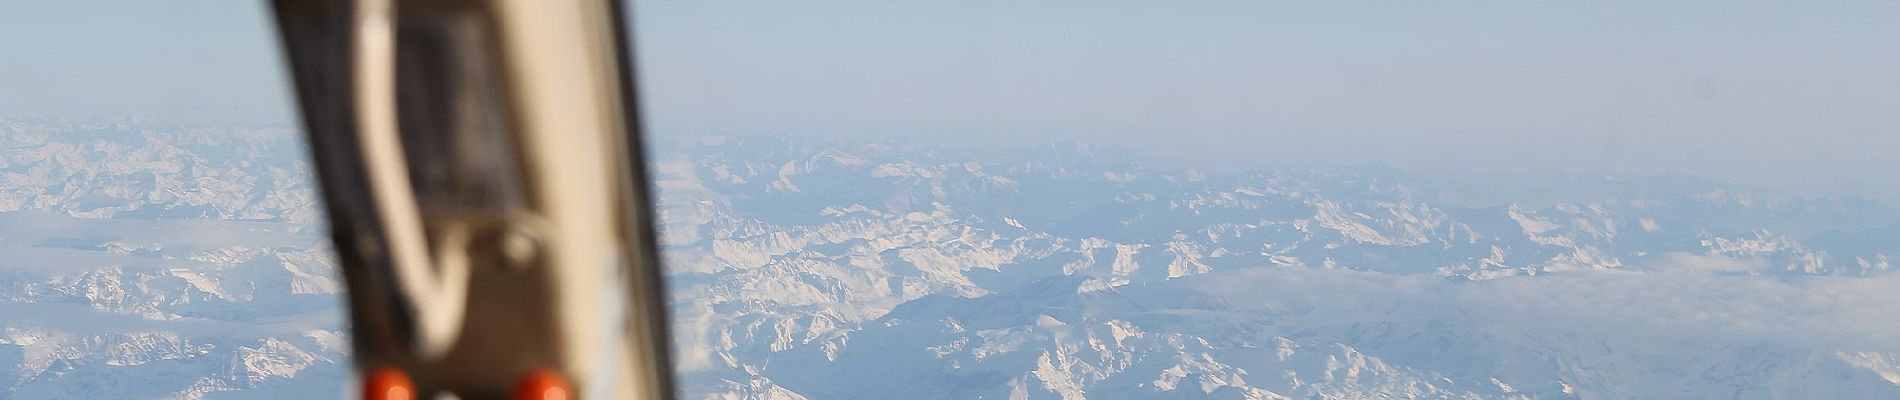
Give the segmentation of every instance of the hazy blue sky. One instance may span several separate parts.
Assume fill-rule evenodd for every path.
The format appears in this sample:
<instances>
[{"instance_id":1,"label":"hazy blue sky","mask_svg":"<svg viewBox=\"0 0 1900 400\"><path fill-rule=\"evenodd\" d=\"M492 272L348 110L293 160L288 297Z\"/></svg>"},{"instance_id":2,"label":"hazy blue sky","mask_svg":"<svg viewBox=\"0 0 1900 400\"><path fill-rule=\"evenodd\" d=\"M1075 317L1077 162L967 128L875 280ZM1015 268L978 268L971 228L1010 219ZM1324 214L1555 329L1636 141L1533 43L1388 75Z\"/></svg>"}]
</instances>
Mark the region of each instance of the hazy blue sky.
<instances>
[{"instance_id":1,"label":"hazy blue sky","mask_svg":"<svg viewBox=\"0 0 1900 400\"><path fill-rule=\"evenodd\" d=\"M661 131L782 132L878 137L906 135L964 142L1026 143L1066 137L1117 143L1195 162L1279 164L1384 162L1409 167L1602 169L1685 173L1827 193L1865 194L1900 199L1900 72L1900 2L1386 2L1001 2L724 2L644 2L639 20L653 120Z\"/></svg>"},{"instance_id":2,"label":"hazy blue sky","mask_svg":"<svg viewBox=\"0 0 1900 400\"><path fill-rule=\"evenodd\" d=\"M1803 3L1735 2L1440 2L1417 4L1310 2L840 2L641 1L638 22L650 120L658 133L781 133L854 138L904 137L952 144L1013 145L1070 139L1153 151L1156 158L1228 165L1350 164L1377 162L1412 168L1542 168L1680 173L1788 188L1812 194L1848 194L1900 199L1900 75L1900 1ZM143 114L170 119L248 122L289 121L290 108L274 42L258 1L0 1L0 114Z\"/></svg>"},{"instance_id":3,"label":"hazy blue sky","mask_svg":"<svg viewBox=\"0 0 1900 400\"><path fill-rule=\"evenodd\" d=\"M45 1L37 0L0 0L0 116L31 114L59 116L112 116L134 114L171 121L213 123L287 123L293 120L293 109L274 31L265 11L265 0L170 0L164 1L110 0Z\"/></svg>"}]
</instances>

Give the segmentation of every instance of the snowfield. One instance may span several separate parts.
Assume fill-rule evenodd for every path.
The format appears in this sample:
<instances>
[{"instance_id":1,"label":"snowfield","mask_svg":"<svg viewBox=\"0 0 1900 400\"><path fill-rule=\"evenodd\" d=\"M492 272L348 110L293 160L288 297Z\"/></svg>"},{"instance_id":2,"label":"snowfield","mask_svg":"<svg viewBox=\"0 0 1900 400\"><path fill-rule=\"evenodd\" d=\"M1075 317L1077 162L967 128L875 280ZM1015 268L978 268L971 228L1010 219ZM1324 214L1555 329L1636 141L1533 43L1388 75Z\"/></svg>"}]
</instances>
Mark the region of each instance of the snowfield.
<instances>
[{"instance_id":1,"label":"snowfield","mask_svg":"<svg viewBox=\"0 0 1900 400\"><path fill-rule=\"evenodd\" d=\"M0 120L0 399L74 399L339 398L349 353L339 294L343 288L323 232L315 191L298 139L288 130L191 129L112 122L76 123L53 120Z\"/></svg>"},{"instance_id":2,"label":"snowfield","mask_svg":"<svg viewBox=\"0 0 1900 400\"><path fill-rule=\"evenodd\" d=\"M1900 274L1900 210L1879 202L1801 196L1681 177L1603 176L1522 171L1430 173L1380 167L1228 171L1147 167L1130 157L1075 144L977 151L897 143L849 143L761 136L678 137L657 142L654 163L679 373L685 398L752 399L1309 399L1443 398L1454 399L1896 398L1900 390ZM0 399L119 398L339 398L350 381L340 282L300 139L289 130L203 129L130 122L0 119Z\"/></svg>"}]
</instances>

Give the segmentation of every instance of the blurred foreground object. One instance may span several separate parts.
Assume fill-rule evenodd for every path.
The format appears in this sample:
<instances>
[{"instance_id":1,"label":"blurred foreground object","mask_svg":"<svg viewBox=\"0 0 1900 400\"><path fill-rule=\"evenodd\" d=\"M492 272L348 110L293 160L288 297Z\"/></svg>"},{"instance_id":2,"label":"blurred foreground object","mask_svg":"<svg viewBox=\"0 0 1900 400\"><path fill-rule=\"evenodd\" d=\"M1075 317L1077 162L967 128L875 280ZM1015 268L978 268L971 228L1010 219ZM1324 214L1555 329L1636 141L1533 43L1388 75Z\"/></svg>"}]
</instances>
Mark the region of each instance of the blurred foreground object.
<instances>
[{"instance_id":1,"label":"blurred foreground object","mask_svg":"<svg viewBox=\"0 0 1900 400\"><path fill-rule=\"evenodd\" d=\"M287 52L349 290L355 366L365 373L365 395L428 398L447 393L466 399L550 396L577 398L660 399L671 397L656 257L641 158L620 6L605 0L273 0Z\"/></svg>"}]
</instances>

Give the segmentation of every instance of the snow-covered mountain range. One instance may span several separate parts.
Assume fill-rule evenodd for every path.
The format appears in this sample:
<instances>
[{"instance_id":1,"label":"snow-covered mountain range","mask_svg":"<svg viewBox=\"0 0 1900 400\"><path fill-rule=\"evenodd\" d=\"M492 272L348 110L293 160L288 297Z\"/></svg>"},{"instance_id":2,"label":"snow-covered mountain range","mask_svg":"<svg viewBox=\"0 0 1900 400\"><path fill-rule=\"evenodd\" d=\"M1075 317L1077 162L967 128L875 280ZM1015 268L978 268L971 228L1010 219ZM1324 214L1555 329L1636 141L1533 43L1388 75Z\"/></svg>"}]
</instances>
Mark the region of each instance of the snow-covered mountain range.
<instances>
[{"instance_id":1,"label":"snow-covered mountain range","mask_svg":"<svg viewBox=\"0 0 1900 400\"><path fill-rule=\"evenodd\" d=\"M275 398L338 398L346 377L347 335L340 313L342 284L323 233L319 206L299 139L290 130L189 129L118 121L78 123L58 120L0 119L0 399Z\"/></svg>"},{"instance_id":2,"label":"snow-covered mountain range","mask_svg":"<svg viewBox=\"0 0 1900 400\"><path fill-rule=\"evenodd\" d=\"M1878 202L1779 195L1772 191L1680 177L1604 176L1533 172L1413 172L1381 167L1231 171L1147 167L1134 156L1069 143L1025 149L962 150L901 143L860 143L764 136L704 137L662 137L653 151L680 377L686 398L778 399L1525 398L1886 398L1900 396L1899 298L1900 209ZM337 398L349 380L341 292L299 138L290 130L194 129L143 123L0 119L0 398Z\"/></svg>"},{"instance_id":3,"label":"snow-covered mountain range","mask_svg":"<svg viewBox=\"0 0 1900 400\"><path fill-rule=\"evenodd\" d=\"M769 137L713 137L666 142L655 155L682 377L689 398L811 399L1494 398L1886 398L1900 396L1900 340L1889 333L1900 326L1893 261L1900 256L1900 214L1887 204L1841 199L1807 199L1680 177L1585 176L1536 172L1419 174L1379 167L1254 172L1148 168L1111 153L1072 143L984 154L905 144L820 142Z\"/></svg>"}]
</instances>

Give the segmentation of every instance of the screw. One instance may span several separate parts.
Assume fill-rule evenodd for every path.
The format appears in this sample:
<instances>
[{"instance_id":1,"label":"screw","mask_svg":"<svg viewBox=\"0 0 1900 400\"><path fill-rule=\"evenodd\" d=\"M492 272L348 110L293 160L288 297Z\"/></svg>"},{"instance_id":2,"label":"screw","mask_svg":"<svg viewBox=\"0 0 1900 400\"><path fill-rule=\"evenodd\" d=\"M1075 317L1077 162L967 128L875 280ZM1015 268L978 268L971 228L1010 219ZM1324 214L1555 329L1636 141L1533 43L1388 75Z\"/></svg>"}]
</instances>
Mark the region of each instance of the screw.
<instances>
[{"instance_id":1,"label":"screw","mask_svg":"<svg viewBox=\"0 0 1900 400\"><path fill-rule=\"evenodd\" d=\"M539 256L541 245L539 237L522 225L512 225L502 231L499 241L499 249L511 266L517 269L524 269L532 266Z\"/></svg>"}]
</instances>

